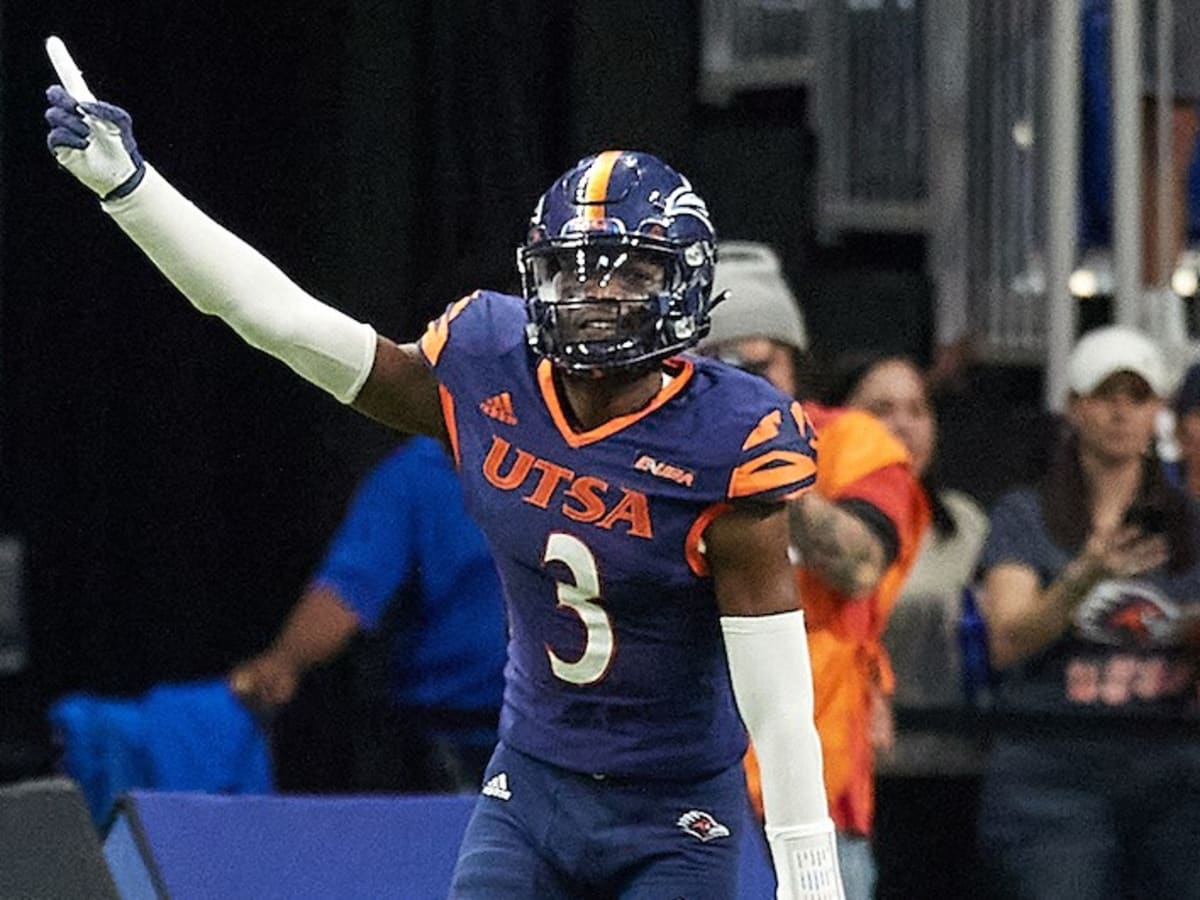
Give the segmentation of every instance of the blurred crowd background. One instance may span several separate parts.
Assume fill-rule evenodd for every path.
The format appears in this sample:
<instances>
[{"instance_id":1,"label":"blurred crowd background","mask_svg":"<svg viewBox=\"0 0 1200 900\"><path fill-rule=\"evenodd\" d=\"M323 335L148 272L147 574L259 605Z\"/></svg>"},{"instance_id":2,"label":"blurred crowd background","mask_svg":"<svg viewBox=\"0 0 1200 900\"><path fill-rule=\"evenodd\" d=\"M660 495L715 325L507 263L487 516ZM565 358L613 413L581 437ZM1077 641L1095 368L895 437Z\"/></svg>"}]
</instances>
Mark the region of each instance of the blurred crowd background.
<instances>
[{"instance_id":1,"label":"blurred crowd background","mask_svg":"<svg viewBox=\"0 0 1200 900\"><path fill-rule=\"evenodd\" d=\"M277 631L317 562L358 479L392 447L393 437L250 350L218 322L201 322L117 230L80 219L103 217L46 153L40 114L52 74L42 47L47 34L64 38L97 94L132 109L144 155L233 230L280 263L303 287L395 337L414 337L447 302L479 286L515 288L514 253L534 199L567 163L601 146L646 148L687 172L708 202L721 237L771 244L795 292L817 365L863 350L909 356L934 374L941 435L940 482L986 505L1034 471L1045 441L1046 297L1042 140L1047 11L1036 2L782 2L458 0L306 0L300 3L8 0L0 6L0 527L12 540L8 663L0 692L0 778L12 780L45 770L55 752L44 720L47 703L69 690L132 695L158 683L219 675L261 649ZM341 661L315 672L275 723L277 781L283 789L338 790L349 729L341 697L352 674ZM1078 260L1093 260L1098 287L1071 297L1079 327L1117 317L1108 250L1107 172L1085 151L1080 174ZM1080 3L1082 82L1105 19L1101 8ZM1105 125L1084 115L1081 146L1107 154ZM1006 309L1022 315L1017 331L1000 321Z\"/></svg>"}]
</instances>

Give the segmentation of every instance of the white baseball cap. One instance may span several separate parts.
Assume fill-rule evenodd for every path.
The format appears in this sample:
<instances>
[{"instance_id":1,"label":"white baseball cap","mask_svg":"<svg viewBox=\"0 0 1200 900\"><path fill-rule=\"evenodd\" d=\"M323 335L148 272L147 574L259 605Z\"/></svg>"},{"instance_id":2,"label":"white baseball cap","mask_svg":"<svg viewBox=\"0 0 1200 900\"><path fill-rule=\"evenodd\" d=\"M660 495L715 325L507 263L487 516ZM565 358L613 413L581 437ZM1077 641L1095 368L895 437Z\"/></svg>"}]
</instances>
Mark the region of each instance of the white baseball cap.
<instances>
[{"instance_id":1,"label":"white baseball cap","mask_svg":"<svg viewBox=\"0 0 1200 900\"><path fill-rule=\"evenodd\" d=\"M1078 340L1068 357L1066 369L1068 388L1078 395L1090 395L1109 377L1119 372L1131 372L1143 378L1158 397L1169 396L1172 386L1164 356L1158 346L1140 331L1126 326L1113 325L1090 330Z\"/></svg>"},{"instance_id":2,"label":"white baseball cap","mask_svg":"<svg viewBox=\"0 0 1200 900\"><path fill-rule=\"evenodd\" d=\"M734 341L758 337L770 339L800 350L807 350L808 338L798 301L787 282L778 256L771 246L757 242L728 240L718 244L718 258L715 268L713 296L717 297L727 289L730 293L728 299L714 306L711 313L711 332L700 344L701 350Z\"/></svg>"}]
</instances>

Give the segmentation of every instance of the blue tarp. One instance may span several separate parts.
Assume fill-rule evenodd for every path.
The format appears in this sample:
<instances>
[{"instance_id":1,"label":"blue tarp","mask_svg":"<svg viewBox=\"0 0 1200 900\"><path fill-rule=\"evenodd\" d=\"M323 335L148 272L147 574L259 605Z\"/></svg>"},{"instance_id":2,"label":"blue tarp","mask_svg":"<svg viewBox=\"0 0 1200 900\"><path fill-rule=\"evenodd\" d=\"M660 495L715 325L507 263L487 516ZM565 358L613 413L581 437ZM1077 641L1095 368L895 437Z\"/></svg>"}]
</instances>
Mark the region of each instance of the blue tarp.
<instances>
[{"instance_id":1,"label":"blue tarp","mask_svg":"<svg viewBox=\"0 0 1200 900\"><path fill-rule=\"evenodd\" d=\"M232 794L272 792L273 780L268 742L259 722L233 695L223 678L204 681L159 685L138 698L119 698L78 692L57 699L48 712L50 724L63 749L63 772L80 784L95 824L104 825L119 795L136 788Z\"/></svg>"}]
</instances>

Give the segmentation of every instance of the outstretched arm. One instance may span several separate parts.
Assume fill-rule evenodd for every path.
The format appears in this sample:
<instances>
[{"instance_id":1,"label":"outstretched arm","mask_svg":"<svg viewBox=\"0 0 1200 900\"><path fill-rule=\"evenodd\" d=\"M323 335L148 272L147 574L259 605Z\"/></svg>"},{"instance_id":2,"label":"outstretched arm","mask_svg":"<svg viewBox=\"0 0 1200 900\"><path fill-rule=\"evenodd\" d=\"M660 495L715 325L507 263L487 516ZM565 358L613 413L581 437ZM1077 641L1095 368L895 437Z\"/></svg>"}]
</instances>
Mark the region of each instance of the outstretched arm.
<instances>
[{"instance_id":1,"label":"outstretched arm","mask_svg":"<svg viewBox=\"0 0 1200 900\"><path fill-rule=\"evenodd\" d=\"M308 587L270 647L258 655L237 665L230 674L229 681L232 690L248 705L257 710L270 711L291 702L305 673L314 666L330 662L344 650L360 626L358 616L334 589L326 585L317 584Z\"/></svg>"},{"instance_id":2,"label":"outstretched arm","mask_svg":"<svg viewBox=\"0 0 1200 900\"><path fill-rule=\"evenodd\" d=\"M814 695L804 618L798 602L788 555L788 514L784 507L760 510L737 510L718 517L705 533L708 563L714 579L731 679L737 705L755 747L760 766L766 829L778 882L779 900L840 900L844 897L837 861L833 823L829 817L819 738L814 721Z\"/></svg>"},{"instance_id":3,"label":"outstretched arm","mask_svg":"<svg viewBox=\"0 0 1200 900\"><path fill-rule=\"evenodd\" d=\"M194 206L144 161L134 141L130 116L118 107L95 100L62 43L52 38L46 47L64 86L54 85L47 92L48 145L61 165L102 199L102 207L199 311L221 318L249 344L281 360L301 376L341 400L399 430L445 438L435 378L421 360L415 345L400 345L377 336L374 330L312 297L263 256Z\"/></svg>"}]
</instances>

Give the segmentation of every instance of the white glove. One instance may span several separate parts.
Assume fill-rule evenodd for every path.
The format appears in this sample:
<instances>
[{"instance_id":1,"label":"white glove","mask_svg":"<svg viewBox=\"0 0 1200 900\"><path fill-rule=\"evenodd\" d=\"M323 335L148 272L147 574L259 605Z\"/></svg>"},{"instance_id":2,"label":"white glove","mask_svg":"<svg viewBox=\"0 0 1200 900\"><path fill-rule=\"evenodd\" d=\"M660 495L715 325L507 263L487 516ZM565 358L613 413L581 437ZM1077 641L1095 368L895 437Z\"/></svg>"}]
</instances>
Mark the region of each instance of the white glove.
<instances>
[{"instance_id":1,"label":"white glove","mask_svg":"<svg viewBox=\"0 0 1200 900\"><path fill-rule=\"evenodd\" d=\"M58 162L101 198L124 196L139 184L144 174L145 164L133 137L131 118L127 112L119 107L96 100L60 39L52 37L46 41L47 52L62 83L47 89L48 107L44 115L49 129L47 143Z\"/></svg>"}]
</instances>

